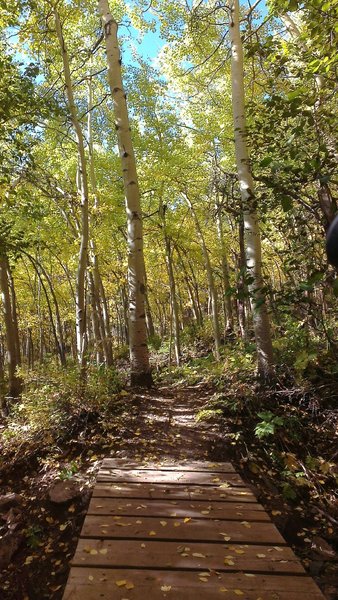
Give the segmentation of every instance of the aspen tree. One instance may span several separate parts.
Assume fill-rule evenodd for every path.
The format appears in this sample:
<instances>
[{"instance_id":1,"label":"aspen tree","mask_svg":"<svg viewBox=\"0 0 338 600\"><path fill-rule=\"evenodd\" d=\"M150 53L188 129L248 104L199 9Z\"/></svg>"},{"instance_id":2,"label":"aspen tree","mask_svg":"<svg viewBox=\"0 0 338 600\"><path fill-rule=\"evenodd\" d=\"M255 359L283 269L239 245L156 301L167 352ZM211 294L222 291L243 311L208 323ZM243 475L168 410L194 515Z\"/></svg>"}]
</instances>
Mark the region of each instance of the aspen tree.
<instances>
[{"instance_id":1,"label":"aspen tree","mask_svg":"<svg viewBox=\"0 0 338 600\"><path fill-rule=\"evenodd\" d=\"M129 339L131 370L131 385L151 386L152 378L149 363L145 314L145 270L143 250L143 229L139 187L133 146L132 142L126 98L122 81L120 53L117 36L118 25L110 12L108 0L98 0L98 6L104 29L108 67L108 79L113 101L115 120L123 177L127 217L128 267L129 307Z\"/></svg>"},{"instance_id":2,"label":"aspen tree","mask_svg":"<svg viewBox=\"0 0 338 600\"><path fill-rule=\"evenodd\" d=\"M86 365L86 303L85 284L88 256L89 229L88 206L88 180L84 138L75 103L71 75L68 53L64 38L60 17L58 11L54 8L54 15L56 30L62 57L66 93L71 120L75 132L78 154L79 165L78 170L78 189L81 200L81 219L80 234L81 238L77 272L76 287L76 324L77 356L83 376Z\"/></svg>"},{"instance_id":3,"label":"aspen tree","mask_svg":"<svg viewBox=\"0 0 338 600\"><path fill-rule=\"evenodd\" d=\"M263 289L260 228L256 208L256 203L254 195L254 184L250 166L246 134L244 75L243 50L240 31L239 0L233 0L231 7L230 36L231 42L231 68L232 98L236 161L243 208L246 258L248 273L251 281L249 288L252 300L254 333L257 347L258 371L261 376L268 377L273 373L273 353L270 329L270 324Z\"/></svg>"},{"instance_id":4,"label":"aspen tree","mask_svg":"<svg viewBox=\"0 0 338 600\"><path fill-rule=\"evenodd\" d=\"M13 309L11 301L9 278L9 272L10 270L7 256L4 252L0 257L0 286L6 335L7 356L8 374L8 394L10 398L17 399L20 395L22 387L22 382L16 373L16 370L19 365L17 353L16 342L18 335L16 331L16 324L13 318Z\"/></svg>"}]
</instances>

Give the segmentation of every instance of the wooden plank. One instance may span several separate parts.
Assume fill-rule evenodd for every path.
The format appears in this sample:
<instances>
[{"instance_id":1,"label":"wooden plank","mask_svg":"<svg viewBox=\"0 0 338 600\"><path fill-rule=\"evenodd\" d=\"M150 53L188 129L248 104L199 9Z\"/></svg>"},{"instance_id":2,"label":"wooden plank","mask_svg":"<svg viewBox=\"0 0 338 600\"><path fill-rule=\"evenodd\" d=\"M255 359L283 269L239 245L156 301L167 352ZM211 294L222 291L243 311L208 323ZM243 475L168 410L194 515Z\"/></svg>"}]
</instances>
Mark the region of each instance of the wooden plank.
<instances>
[{"instance_id":1,"label":"wooden plank","mask_svg":"<svg viewBox=\"0 0 338 600\"><path fill-rule=\"evenodd\" d=\"M283 538L273 524L259 522L255 523L219 520L191 519L186 522L181 518L173 518L169 517L162 521L158 518L148 517L120 517L88 515L85 520L80 537L103 538L128 538L149 539L153 537L157 539L176 540L222 541L225 536L236 542L247 542L252 543L256 542L276 544L285 543Z\"/></svg>"},{"instance_id":2,"label":"wooden plank","mask_svg":"<svg viewBox=\"0 0 338 600\"><path fill-rule=\"evenodd\" d=\"M142 463L135 461L130 461L125 459L105 458L102 462L102 468L108 468L128 470L134 469L147 470L173 471L177 470L184 471L193 471L198 472L211 471L215 473L234 473L235 469L231 463L197 461L180 461L177 463L161 461L162 462L152 462Z\"/></svg>"},{"instance_id":3,"label":"wooden plank","mask_svg":"<svg viewBox=\"0 0 338 600\"><path fill-rule=\"evenodd\" d=\"M108 468L101 468L98 474L97 481L101 482L105 481L110 483L110 481L132 483L130 482L151 483L153 484L162 483L193 485L203 486L201 485L230 484L233 486L240 486L245 487L243 480L236 474L228 474L212 472L169 471L147 470L138 469L128 470Z\"/></svg>"},{"instance_id":4,"label":"wooden plank","mask_svg":"<svg viewBox=\"0 0 338 600\"><path fill-rule=\"evenodd\" d=\"M305 573L301 564L290 548L286 546L203 543L186 543L134 540L116 540L80 539L75 555L72 561L72 566L86 566L108 568L126 568L126 577L128 569L143 568L197 570L237 571L277 573Z\"/></svg>"},{"instance_id":5,"label":"wooden plank","mask_svg":"<svg viewBox=\"0 0 338 600\"><path fill-rule=\"evenodd\" d=\"M176 499L205 500L211 502L217 501L238 502L253 502L257 499L249 488L234 488L230 486L223 485L207 486L203 487L193 486L163 485L159 485L135 483L115 484L101 483L97 483L93 491L93 497L112 497L150 499Z\"/></svg>"},{"instance_id":6,"label":"wooden plank","mask_svg":"<svg viewBox=\"0 0 338 600\"><path fill-rule=\"evenodd\" d=\"M211 600L219 600L223 598L227 600L258 600L300 600L305 597L309 600L326 600L310 577L290 576L220 573L209 573L204 577L197 573L178 571L124 570L106 569L80 568L74 567L71 571L67 587L64 596L64 600L128 600L148 598L152 600L197 600L201 598ZM130 584L135 587L127 590L126 585L130 588ZM244 594L238 596L238 590ZM122 585L125 580L130 583Z\"/></svg>"},{"instance_id":7,"label":"wooden plank","mask_svg":"<svg viewBox=\"0 0 338 600\"><path fill-rule=\"evenodd\" d=\"M211 503L207 501L199 501L193 502L189 500L148 500L146 503L141 500L113 498L92 498L88 510L88 515L122 515L135 516L172 517L212 518L243 521L270 521L269 517L260 504L256 503L251 503L241 504L230 502L217 502Z\"/></svg>"}]
</instances>

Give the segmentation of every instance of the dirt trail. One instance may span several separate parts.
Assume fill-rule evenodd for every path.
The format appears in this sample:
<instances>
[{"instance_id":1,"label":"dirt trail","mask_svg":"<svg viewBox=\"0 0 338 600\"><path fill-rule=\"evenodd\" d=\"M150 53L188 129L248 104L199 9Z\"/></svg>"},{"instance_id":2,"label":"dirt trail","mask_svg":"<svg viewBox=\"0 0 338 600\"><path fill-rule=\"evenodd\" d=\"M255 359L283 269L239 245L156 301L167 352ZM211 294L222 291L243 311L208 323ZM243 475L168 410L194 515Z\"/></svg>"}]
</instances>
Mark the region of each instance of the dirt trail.
<instances>
[{"instance_id":1,"label":"dirt trail","mask_svg":"<svg viewBox=\"0 0 338 600\"><path fill-rule=\"evenodd\" d=\"M134 407L127 423L123 441L115 455L123 457L158 460L171 458L175 460L182 459L226 459L226 451L225 442L217 425L196 421L197 412L202 408L213 392L205 383L191 386L176 385L161 387L137 394L134 399ZM218 456L222 446L222 457Z\"/></svg>"}]
</instances>

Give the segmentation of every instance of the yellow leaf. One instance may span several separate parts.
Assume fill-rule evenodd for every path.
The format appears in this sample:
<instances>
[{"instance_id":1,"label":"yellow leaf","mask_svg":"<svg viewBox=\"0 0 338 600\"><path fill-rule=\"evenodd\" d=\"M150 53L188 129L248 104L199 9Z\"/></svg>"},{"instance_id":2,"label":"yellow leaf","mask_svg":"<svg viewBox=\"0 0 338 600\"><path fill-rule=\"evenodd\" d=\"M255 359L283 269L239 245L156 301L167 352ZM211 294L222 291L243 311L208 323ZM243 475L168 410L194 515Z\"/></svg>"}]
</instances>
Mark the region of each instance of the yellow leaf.
<instances>
[{"instance_id":1,"label":"yellow leaf","mask_svg":"<svg viewBox=\"0 0 338 600\"><path fill-rule=\"evenodd\" d=\"M33 556L28 556L26 559L24 564L27 565L29 565L33 560Z\"/></svg>"},{"instance_id":2,"label":"yellow leaf","mask_svg":"<svg viewBox=\"0 0 338 600\"><path fill-rule=\"evenodd\" d=\"M97 455L94 455L90 457L90 461L93 462L97 460L98 460L98 459Z\"/></svg>"},{"instance_id":3,"label":"yellow leaf","mask_svg":"<svg viewBox=\"0 0 338 600\"><path fill-rule=\"evenodd\" d=\"M63 531L67 528L67 524L63 524L59 526L59 530L62 531Z\"/></svg>"},{"instance_id":4,"label":"yellow leaf","mask_svg":"<svg viewBox=\"0 0 338 600\"><path fill-rule=\"evenodd\" d=\"M224 560L224 564L229 566L233 566L235 563L230 559L225 558Z\"/></svg>"},{"instance_id":5,"label":"yellow leaf","mask_svg":"<svg viewBox=\"0 0 338 600\"><path fill-rule=\"evenodd\" d=\"M161 526L165 527L167 524L167 522L165 521L160 521Z\"/></svg>"},{"instance_id":6,"label":"yellow leaf","mask_svg":"<svg viewBox=\"0 0 338 600\"><path fill-rule=\"evenodd\" d=\"M127 580L119 580L115 581L115 583L118 587L122 587L126 585L127 584Z\"/></svg>"},{"instance_id":7,"label":"yellow leaf","mask_svg":"<svg viewBox=\"0 0 338 600\"><path fill-rule=\"evenodd\" d=\"M174 522L174 527L180 527L181 523L179 522Z\"/></svg>"},{"instance_id":8,"label":"yellow leaf","mask_svg":"<svg viewBox=\"0 0 338 600\"><path fill-rule=\"evenodd\" d=\"M277 516L282 514L281 511L277 510L273 510L271 514L274 516Z\"/></svg>"},{"instance_id":9,"label":"yellow leaf","mask_svg":"<svg viewBox=\"0 0 338 600\"><path fill-rule=\"evenodd\" d=\"M89 553L92 555L97 555L98 553L99 552L95 549L91 549Z\"/></svg>"},{"instance_id":10,"label":"yellow leaf","mask_svg":"<svg viewBox=\"0 0 338 600\"><path fill-rule=\"evenodd\" d=\"M199 577L199 580L203 582L208 582L208 578L203 577Z\"/></svg>"},{"instance_id":11,"label":"yellow leaf","mask_svg":"<svg viewBox=\"0 0 338 600\"><path fill-rule=\"evenodd\" d=\"M244 550L236 549L235 548L235 553L240 555L245 553L245 552Z\"/></svg>"},{"instance_id":12,"label":"yellow leaf","mask_svg":"<svg viewBox=\"0 0 338 600\"><path fill-rule=\"evenodd\" d=\"M127 590L135 589L133 588L135 587L133 583L128 581L125 586Z\"/></svg>"},{"instance_id":13,"label":"yellow leaf","mask_svg":"<svg viewBox=\"0 0 338 600\"><path fill-rule=\"evenodd\" d=\"M234 593L238 596L240 596L244 595L243 591L239 589L234 589Z\"/></svg>"},{"instance_id":14,"label":"yellow leaf","mask_svg":"<svg viewBox=\"0 0 338 600\"><path fill-rule=\"evenodd\" d=\"M107 548L103 548L99 550L99 552L102 556L103 555L107 554L108 551Z\"/></svg>"},{"instance_id":15,"label":"yellow leaf","mask_svg":"<svg viewBox=\"0 0 338 600\"><path fill-rule=\"evenodd\" d=\"M195 557L201 558L205 558L207 557L203 554L199 553L192 553L192 556Z\"/></svg>"},{"instance_id":16,"label":"yellow leaf","mask_svg":"<svg viewBox=\"0 0 338 600\"><path fill-rule=\"evenodd\" d=\"M95 580L94 579L94 577L90 575L89 577L88 575L88 580L91 581Z\"/></svg>"},{"instance_id":17,"label":"yellow leaf","mask_svg":"<svg viewBox=\"0 0 338 600\"><path fill-rule=\"evenodd\" d=\"M187 523L191 521L191 518L188 518L188 517L184 519L184 523Z\"/></svg>"},{"instance_id":18,"label":"yellow leaf","mask_svg":"<svg viewBox=\"0 0 338 600\"><path fill-rule=\"evenodd\" d=\"M264 558L267 556L264 554L257 554L256 556L259 558Z\"/></svg>"},{"instance_id":19,"label":"yellow leaf","mask_svg":"<svg viewBox=\"0 0 338 600\"><path fill-rule=\"evenodd\" d=\"M219 592L224 593L228 592L228 589L224 587L220 587L222 588L219 588Z\"/></svg>"},{"instance_id":20,"label":"yellow leaf","mask_svg":"<svg viewBox=\"0 0 338 600\"><path fill-rule=\"evenodd\" d=\"M161 591L163 592L167 592L171 590L172 588L172 586L168 585L164 585L162 586L161 587Z\"/></svg>"},{"instance_id":21,"label":"yellow leaf","mask_svg":"<svg viewBox=\"0 0 338 600\"><path fill-rule=\"evenodd\" d=\"M150 531L149 534L149 536L156 536L157 535L155 531Z\"/></svg>"}]
</instances>

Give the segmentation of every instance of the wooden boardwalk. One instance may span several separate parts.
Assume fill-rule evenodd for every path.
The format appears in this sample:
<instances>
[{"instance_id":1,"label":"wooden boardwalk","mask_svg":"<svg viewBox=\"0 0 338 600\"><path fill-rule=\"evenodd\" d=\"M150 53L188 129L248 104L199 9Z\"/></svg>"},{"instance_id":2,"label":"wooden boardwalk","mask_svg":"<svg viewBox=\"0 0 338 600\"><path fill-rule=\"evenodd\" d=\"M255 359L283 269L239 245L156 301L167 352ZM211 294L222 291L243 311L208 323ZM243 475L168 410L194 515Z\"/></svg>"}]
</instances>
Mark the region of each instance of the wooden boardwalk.
<instances>
[{"instance_id":1,"label":"wooden boardwalk","mask_svg":"<svg viewBox=\"0 0 338 600\"><path fill-rule=\"evenodd\" d=\"M326 600L311 578L307 576L300 561L289 547L253 494L229 463L197 462L145 466L125 460L105 459L100 470L74 558L63 600L196 600L200 598L206 600Z\"/></svg>"}]
</instances>

